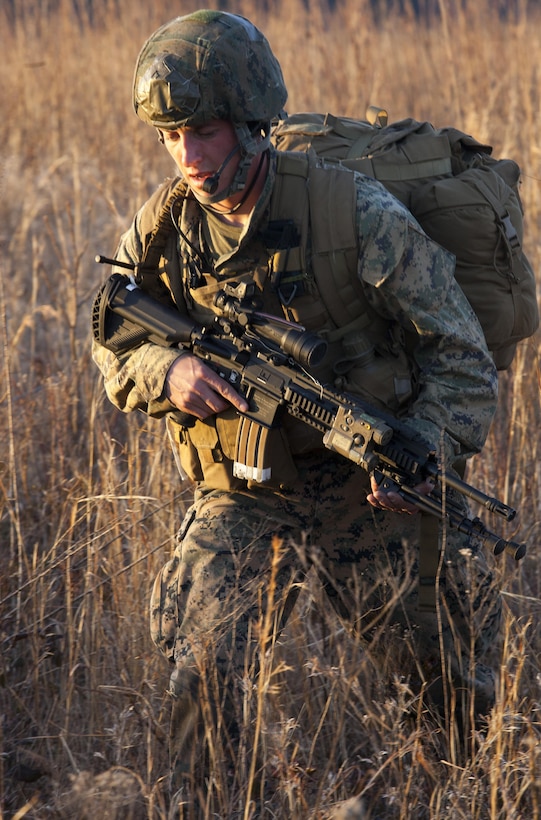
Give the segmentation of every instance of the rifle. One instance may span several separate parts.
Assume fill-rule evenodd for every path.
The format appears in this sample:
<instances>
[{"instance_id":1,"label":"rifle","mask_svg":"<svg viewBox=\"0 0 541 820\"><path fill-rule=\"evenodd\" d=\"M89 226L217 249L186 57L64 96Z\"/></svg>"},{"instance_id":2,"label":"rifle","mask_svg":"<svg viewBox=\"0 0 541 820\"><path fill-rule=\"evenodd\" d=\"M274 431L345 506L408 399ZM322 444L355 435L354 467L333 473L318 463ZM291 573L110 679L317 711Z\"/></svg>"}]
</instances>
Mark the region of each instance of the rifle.
<instances>
[{"instance_id":1,"label":"rifle","mask_svg":"<svg viewBox=\"0 0 541 820\"><path fill-rule=\"evenodd\" d=\"M382 478L382 488L398 491L423 512L448 520L450 526L468 535L477 537L497 555L505 551L518 561L526 554L526 545L505 539L489 530L479 518L465 517L459 505L443 495L441 488L447 486L508 521L515 519L516 510L467 483L454 474L440 470L435 454L406 423L354 396L320 384L308 371L322 361L326 351L326 341L299 325L258 311L252 286L245 284L226 284L215 298L216 315L209 324L203 325L150 297L125 275L114 273L99 290L92 307L93 336L100 344L117 354L146 341L170 347L180 347L199 357L220 376L234 386L248 401L249 409L241 415L237 438L234 474L240 478L263 482L270 478L270 470L265 464L265 447L269 430L278 425L284 411L321 432L323 446ZM418 492L414 486L427 479L434 481L434 489L427 495ZM99 256L96 261L134 270L135 266ZM195 422L194 417L175 412L175 419L188 428Z\"/></svg>"}]
</instances>

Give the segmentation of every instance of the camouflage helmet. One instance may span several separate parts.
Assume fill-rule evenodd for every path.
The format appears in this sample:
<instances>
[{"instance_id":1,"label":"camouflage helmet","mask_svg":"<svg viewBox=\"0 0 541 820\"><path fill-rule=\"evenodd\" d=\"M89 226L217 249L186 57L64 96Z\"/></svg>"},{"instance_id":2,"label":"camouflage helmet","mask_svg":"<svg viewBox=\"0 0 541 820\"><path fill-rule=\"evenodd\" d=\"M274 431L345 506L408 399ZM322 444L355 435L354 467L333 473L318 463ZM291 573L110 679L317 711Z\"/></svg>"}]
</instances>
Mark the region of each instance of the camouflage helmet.
<instances>
[{"instance_id":1,"label":"camouflage helmet","mask_svg":"<svg viewBox=\"0 0 541 820\"><path fill-rule=\"evenodd\" d=\"M224 119L236 124L269 122L281 113L287 97L287 93L280 66L263 34L249 21L235 14L209 10L200 10L194 13L179 17L160 27L147 41L140 52L135 69L133 97L135 111L144 122L162 129L173 129L187 126L196 127L214 119Z\"/></svg>"}]
</instances>

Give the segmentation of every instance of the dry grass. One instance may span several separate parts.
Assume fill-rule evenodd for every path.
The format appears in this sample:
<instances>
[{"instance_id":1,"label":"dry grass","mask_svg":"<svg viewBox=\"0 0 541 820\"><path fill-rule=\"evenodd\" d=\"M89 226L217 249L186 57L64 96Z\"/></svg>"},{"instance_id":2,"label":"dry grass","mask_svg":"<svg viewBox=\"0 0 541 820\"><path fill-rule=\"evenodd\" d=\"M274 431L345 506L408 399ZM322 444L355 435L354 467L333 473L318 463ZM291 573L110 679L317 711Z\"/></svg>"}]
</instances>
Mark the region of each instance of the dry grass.
<instances>
[{"instance_id":1,"label":"dry grass","mask_svg":"<svg viewBox=\"0 0 541 820\"><path fill-rule=\"evenodd\" d=\"M2 663L0 674L0 816L19 818L166 818L167 669L149 642L146 612L151 582L170 551L174 532L190 497L190 488L179 483L161 425L139 416L124 418L105 402L97 373L89 358L89 305L104 272L92 262L96 252L110 253L137 206L171 169L149 129L137 123L130 106L130 82L136 53L149 32L169 18L197 7L195 3L106 1L90 3L28 1L2 5L0 32L3 67L0 169L0 328L3 350L0 387L0 534L4 568L0 580ZM271 765L281 788L269 815L280 818L325 818L333 804L358 795L362 801L343 806L342 817L521 820L541 816L540 640L536 629L541 606L539 408L539 338L523 344L511 373L503 375L500 407L486 451L473 467L469 480L521 509L520 519L503 534L529 540L529 554L518 568L507 559L498 562L507 607L500 698L486 732L466 759L456 737L431 729L391 660L382 668L319 607L319 591L308 586L286 633L264 665L265 673L249 699L257 720L246 727ZM493 13L490 0L474 3L434 2L431 27L390 13L376 26L367 1L341 0L332 15L322 2L268 2L248 0L230 5L263 27L282 63L290 93L289 110L326 110L356 116L371 102L388 107L393 120L410 115L442 125L453 124L494 145L497 154L515 157L523 166L523 197L527 210L527 249L536 270L541 268L537 231L541 227L540 88L541 21L520 2L506 22ZM247 787L255 775L247 756L237 795L220 794L220 817L232 816L233 804L248 818Z\"/></svg>"}]
</instances>

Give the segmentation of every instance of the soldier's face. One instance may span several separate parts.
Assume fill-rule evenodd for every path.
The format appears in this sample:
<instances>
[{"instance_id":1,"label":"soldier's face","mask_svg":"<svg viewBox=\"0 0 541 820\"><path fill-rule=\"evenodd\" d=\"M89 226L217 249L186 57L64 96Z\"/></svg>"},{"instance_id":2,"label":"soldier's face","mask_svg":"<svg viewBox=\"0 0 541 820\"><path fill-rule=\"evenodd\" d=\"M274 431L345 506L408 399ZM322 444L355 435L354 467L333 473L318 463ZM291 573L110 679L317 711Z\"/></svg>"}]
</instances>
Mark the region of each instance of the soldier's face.
<instances>
[{"instance_id":1,"label":"soldier's face","mask_svg":"<svg viewBox=\"0 0 541 820\"><path fill-rule=\"evenodd\" d=\"M161 131L165 147L174 160L181 174L189 186L196 192L204 194L203 183L217 173L226 159L238 146L238 140L232 124L228 121L216 119L196 128L188 127ZM218 190L226 189L231 182L239 163L240 154L238 150L228 160L219 176Z\"/></svg>"}]
</instances>

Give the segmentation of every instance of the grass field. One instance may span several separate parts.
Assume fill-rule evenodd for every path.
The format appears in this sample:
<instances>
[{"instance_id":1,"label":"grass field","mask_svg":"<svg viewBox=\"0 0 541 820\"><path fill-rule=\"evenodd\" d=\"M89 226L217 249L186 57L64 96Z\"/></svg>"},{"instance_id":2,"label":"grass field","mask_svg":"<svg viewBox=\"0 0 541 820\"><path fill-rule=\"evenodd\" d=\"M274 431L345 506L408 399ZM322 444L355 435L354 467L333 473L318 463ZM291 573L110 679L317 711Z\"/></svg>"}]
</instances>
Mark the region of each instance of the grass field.
<instances>
[{"instance_id":1,"label":"grass field","mask_svg":"<svg viewBox=\"0 0 541 820\"><path fill-rule=\"evenodd\" d=\"M192 491L179 481L161 423L138 415L125 417L108 404L90 354L89 310L94 292L107 273L93 262L96 252L110 255L137 207L172 169L153 133L132 114L130 93L134 59L148 34L166 20L199 7L192 2L105 0L98 2L23 0L0 8L0 44L4 66L0 126L0 333L3 355L0 365L0 641L0 818L166 819L165 777L167 773L168 668L149 641L147 610L151 583L172 549L174 535ZM500 528L505 537L528 541L528 556L517 566L507 556L496 561L506 609L499 699L487 729L466 757L455 735L430 731L422 713L410 720L411 691L389 658L383 669L319 607L319 589L308 584L294 616L252 694L258 718L254 729L281 786L269 817L299 820L328 817L336 804L359 795L354 817L412 820L527 820L541 816L541 643L537 626L541 608L539 336L522 344L511 370L502 375L500 405L485 452L473 462L467 480L521 510L517 521ZM338 0L332 14L321 2L245 0L228 6L255 21L265 32L282 65L289 91L288 111L317 110L362 117L368 103L386 107L393 121L409 116L459 128L494 146L495 155L514 157L524 170L521 194L526 211L526 250L536 271L541 270L541 248L537 239L541 222L541 17L518 0L506 20L494 13L491 0L434 2L429 26L409 14L399 17L393 8L375 23L368 0ZM224 791L219 817L250 817L250 806L240 793L233 802ZM246 787L253 773L244 760Z\"/></svg>"}]
</instances>

